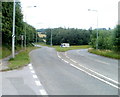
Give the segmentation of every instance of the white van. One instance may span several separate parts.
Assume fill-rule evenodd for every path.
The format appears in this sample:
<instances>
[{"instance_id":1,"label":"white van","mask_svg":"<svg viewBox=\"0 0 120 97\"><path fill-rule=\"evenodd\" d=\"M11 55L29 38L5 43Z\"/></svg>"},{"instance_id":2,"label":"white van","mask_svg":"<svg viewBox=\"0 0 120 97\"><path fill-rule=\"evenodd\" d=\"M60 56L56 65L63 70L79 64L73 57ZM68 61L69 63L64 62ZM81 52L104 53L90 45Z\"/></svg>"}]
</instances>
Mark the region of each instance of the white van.
<instances>
[{"instance_id":1,"label":"white van","mask_svg":"<svg viewBox=\"0 0 120 97\"><path fill-rule=\"evenodd\" d=\"M61 47L70 47L70 44L68 43L61 43Z\"/></svg>"}]
</instances>

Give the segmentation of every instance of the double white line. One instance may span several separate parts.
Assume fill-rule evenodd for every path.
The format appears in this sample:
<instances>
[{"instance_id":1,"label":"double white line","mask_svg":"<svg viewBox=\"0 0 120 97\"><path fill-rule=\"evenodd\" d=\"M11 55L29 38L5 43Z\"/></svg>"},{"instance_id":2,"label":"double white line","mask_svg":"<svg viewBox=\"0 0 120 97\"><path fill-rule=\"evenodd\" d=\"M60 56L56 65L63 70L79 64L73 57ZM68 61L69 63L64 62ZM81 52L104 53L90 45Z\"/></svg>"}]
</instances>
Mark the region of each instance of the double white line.
<instances>
[{"instance_id":1,"label":"double white line","mask_svg":"<svg viewBox=\"0 0 120 97\"><path fill-rule=\"evenodd\" d=\"M114 80L99 73L94 71L93 70L86 67L80 64L78 64L78 66L74 66L76 65L69 63L71 62L66 62L66 60L62 59L58 53L57 51L58 58L59 57L60 58L67 63L68 63L73 67L79 70L80 70L85 73L103 82L109 85L118 89L120 89L120 87L118 87L120 84L120 83ZM68 57L66 52L65 51L65 56L74 63L78 63L72 59L69 57ZM80 68L81 66L83 68ZM78 67L79 65L80 67Z\"/></svg>"}]
</instances>

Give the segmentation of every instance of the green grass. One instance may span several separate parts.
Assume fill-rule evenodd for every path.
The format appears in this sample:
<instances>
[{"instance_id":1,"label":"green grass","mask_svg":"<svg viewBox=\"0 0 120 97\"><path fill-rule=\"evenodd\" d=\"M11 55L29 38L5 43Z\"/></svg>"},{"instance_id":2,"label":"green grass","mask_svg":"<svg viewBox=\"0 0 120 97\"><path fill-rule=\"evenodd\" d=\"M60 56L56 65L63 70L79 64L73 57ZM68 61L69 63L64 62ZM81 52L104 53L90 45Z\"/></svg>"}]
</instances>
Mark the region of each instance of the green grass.
<instances>
[{"instance_id":1,"label":"green grass","mask_svg":"<svg viewBox=\"0 0 120 97\"><path fill-rule=\"evenodd\" d=\"M56 49L56 51L60 52L64 52L70 50L79 49L83 49L90 48L90 46L88 45L80 45L67 47L60 47L60 44L59 46L57 45L58 46L53 46L47 45L44 43L36 43L39 45L45 46L52 47Z\"/></svg>"},{"instance_id":2,"label":"green grass","mask_svg":"<svg viewBox=\"0 0 120 97\"><path fill-rule=\"evenodd\" d=\"M91 47L88 45L79 45L81 46L76 46L64 47L57 46L53 46L56 50L56 51L60 52L64 52L69 50L80 49L85 49Z\"/></svg>"},{"instance_id":3,"label":"green grass","mask_svg":"<svg viewBox=\"0 0 120 97\"><path fill-rule=\"evenodd\" d=\"M36 49L36 47L26 47L28 48L24 51L23 51L16 55L14 59L12 57L9 61L10 64L8 66L10 71L11 70L16 69L26 65L30 62L29 56L29 52L34 49Z\"/></svg>"},{"instance_id":4,"label":"green grass","mask_svg":"<svg viewBox=\"0 0 120 97\"><path fill-rule=\"evenodd\" d=\"M92 49L88 49L88 52L92 53L103 56L116 59L120 59L120 53L114 52L115 51L105 50L100 50Z\"/></svg>"},{"instance_id":5,"label":"green grass","mask_svg":"<svg viewBox=\"0 0 120 97\"><path fill-rule=\"evenodd\" d=\"M4 58L10 55L11 55L11 50L8 48L4 46L2 46L0 57L0 58Z\"/></svg>"}]
</instances>

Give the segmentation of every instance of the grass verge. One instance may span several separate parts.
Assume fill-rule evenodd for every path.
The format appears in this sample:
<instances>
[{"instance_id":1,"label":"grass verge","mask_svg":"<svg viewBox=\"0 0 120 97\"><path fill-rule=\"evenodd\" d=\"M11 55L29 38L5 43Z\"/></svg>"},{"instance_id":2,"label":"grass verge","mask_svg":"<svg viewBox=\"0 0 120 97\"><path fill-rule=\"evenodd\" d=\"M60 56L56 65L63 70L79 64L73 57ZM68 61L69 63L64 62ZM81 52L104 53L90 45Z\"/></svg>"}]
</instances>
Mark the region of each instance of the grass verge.
<instances>
[{"instance_id":1,"label":"grass verge","mask_svg":"<svg viewBox=\"0 0 120 97\"><path fill-rule=\"evenodd\" d=\"M56 49L56 51L60 52L64 52L69 50L80 49L86 49L91 47L88 45L81 45L75 46L65 47L61 47L57 45L58 46L53 46L47 45L44 43L36 43L39 45L45 46L52 47Z\"/></svg>"},{"instance_id":2,"label":"grass verge","mask_svg":"<svg viewBox=\"0 0 120 97\"><path fill-rule=\"evenodd\" d=\"M57 46L53 46L56 50L56 51L60 52L64 52L69 50L80 49L85 49L91 47L88 45L79 45L81 46L76 46L64 47Z\"/></svg>"},{"instance_id":3,"label":"grass verge","mask_svg":"<svg viewBox=\"0 0 120 97\"><path fill-rule=\"evenodd\" d=\"M9 70L17 69L23 66L28 64L30 61L29 56L29 52L32 51L32 50L38 48L36 47L26 47L28 48L24 51L23 51L16 55L14 59L12 57L9 61L9 66L8 64Z\"/></svg>"},{"instance_id":4,"label":"grass verge","mask_svg":"<svg viewBox=\"0 0 120 97\"><path fill-rule=\"evenodd\" d=\"M120 53L114 52L115 51L105 50L98 50L94 49L90 48L92 49L88 49L88 52L92 53L103 56L116 59L120 59Z\"/></svg>"}]
</instances>

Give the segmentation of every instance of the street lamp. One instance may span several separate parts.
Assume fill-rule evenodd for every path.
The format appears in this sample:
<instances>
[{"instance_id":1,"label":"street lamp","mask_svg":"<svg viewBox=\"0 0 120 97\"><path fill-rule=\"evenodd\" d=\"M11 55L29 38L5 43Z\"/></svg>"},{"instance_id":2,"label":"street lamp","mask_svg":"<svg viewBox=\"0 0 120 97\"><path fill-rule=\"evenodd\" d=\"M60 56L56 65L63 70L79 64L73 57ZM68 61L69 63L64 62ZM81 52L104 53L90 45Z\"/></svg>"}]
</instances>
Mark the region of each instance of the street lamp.
<instances>
[{"instance_id":1,"label":"street lamp","mask_svg":"<svg viewBox=\"0 0 120 97\"><path fill-rule=\"evenodd\" d=\"M15 0L14 0L13 5L13 28L12 32L13 30L12 35L12 58L16 57L15 56Z\"/></svg>"},{"instance_id":2,"label":"street lamp","mask_svg":"<svg viewBox=\"0 0 120 97\"><path fill-rule=\"evenodd\" d=\"M25 25L25 42L24 40L25 49L26 51L26 23ZM36 7L38 6L28 6L26 8ZM26 14L25 16L25 21L27 24Z\"/></svg>"},{"instance_id":3,"label":"street lamp","mask_svg":"<svg viewBox=\"0 0 120 97\"><path fill-rule=\"evenodd\" d=\"M88 9L88 11L93 11L97 13L97 32L96 37L97 35L96 45L96 49L98 49L98 10L94 10Z\"/></svg>"},{"instance_id":4,"label":"street lamp","mask_svg":"<svg viewBox=\"0 0 120 97\"><path fill-rule=\"evenodd\" d=\"M51 31L51 47L53 45L52 42L52 28Z\"/></svg>"}]
</instances>

